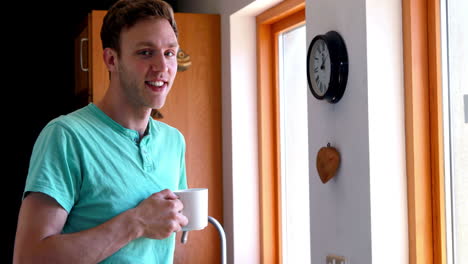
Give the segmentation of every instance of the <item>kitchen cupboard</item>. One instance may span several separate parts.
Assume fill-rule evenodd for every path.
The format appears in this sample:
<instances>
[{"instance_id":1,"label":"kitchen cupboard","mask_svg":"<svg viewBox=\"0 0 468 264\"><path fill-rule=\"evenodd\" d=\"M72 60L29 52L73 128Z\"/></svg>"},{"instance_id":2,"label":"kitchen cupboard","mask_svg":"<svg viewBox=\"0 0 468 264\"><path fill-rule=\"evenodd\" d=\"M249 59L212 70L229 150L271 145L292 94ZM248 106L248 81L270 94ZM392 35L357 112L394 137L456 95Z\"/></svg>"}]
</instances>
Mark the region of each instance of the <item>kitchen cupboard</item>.
<instances>
[{"instance_id":1,"label":"kitchen cupboard","mask_svg":"<svg viewBox=\"0 0 468 264\"><path fill-rule=\"evenodd\" d=\"M191 66L186 70L178 72L174 84L165 104L161 110L163 117L160 121L164 122L179 129L186 138L186 160L187 174L189 187L205 187L209 189L209 214L223 224L222 203L223 199L222 192L221 105L220 30L220 15L176 13L175 16L179 31L179 45L184 52L190 56ZM109 84L109 74L102 59L102 50L100 36L100 30L106 11L93 10L83 24L81 33L75 38L75 96L80 99L81 105L85 105L89 102L98 102L103 96ZM215 228L210 224L204 230L189 232L187 244L180 244L180 231L177 235L176 251L174 263L220 263L220 250L219 237Z\"/></svg>"}]
</instances>

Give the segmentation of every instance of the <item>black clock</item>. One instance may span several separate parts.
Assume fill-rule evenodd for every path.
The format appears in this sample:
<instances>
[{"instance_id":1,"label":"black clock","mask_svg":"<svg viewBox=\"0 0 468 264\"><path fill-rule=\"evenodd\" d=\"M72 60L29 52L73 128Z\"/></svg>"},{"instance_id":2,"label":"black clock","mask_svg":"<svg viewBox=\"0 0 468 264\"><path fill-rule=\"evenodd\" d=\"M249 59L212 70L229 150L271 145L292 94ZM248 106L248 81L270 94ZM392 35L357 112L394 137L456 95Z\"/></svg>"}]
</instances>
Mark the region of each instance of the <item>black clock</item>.
<instances>
[{"instance_id":1,"label":"black clock","mask_svg":"<svg viewBox=\"0 0 468 264\"><path fill-rule=\"evenodd\" d=\"M343 38L335 31L330 31L325 34L314 37L308 49L307 58L307 76L309 88L315 98L322 100L324 99L331 103L337 103L342 97L346 88L348 73L348 59L346 47Z\"/></svg>"}]
</instances>

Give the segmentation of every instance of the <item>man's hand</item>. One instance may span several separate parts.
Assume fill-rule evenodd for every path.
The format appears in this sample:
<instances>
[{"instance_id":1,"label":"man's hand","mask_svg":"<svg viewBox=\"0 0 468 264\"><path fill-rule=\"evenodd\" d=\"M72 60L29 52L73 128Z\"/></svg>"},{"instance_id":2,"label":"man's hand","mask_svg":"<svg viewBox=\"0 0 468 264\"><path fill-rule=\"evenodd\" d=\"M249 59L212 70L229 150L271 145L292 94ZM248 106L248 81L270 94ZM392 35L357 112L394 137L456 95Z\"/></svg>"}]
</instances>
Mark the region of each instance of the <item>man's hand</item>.
<instances>
[{"instance_id":1,"label":"man's hand","mask_svg":"<svg viewBox=\"0 0 468 264\"><path fill-rule=\"evenodd\" d=\"M155 239L163 239L169 237L174 232L180 231L183 226L187 225L188 220L184 215L180 213L183 208L183 204L173 192L167 189L160 192L155 193L140 203L135 209L137 220L141 225L143 234L142 236Z\"/></svg>"}]
</instances>

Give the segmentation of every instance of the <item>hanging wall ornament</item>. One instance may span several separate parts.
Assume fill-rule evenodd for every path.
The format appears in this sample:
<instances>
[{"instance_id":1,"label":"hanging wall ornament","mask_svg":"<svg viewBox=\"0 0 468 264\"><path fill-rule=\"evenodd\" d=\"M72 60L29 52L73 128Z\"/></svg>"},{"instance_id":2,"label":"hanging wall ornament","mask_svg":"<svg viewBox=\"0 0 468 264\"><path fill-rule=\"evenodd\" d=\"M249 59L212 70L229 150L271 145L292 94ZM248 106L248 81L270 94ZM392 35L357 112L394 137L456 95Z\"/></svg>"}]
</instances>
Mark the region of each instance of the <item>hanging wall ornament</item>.
<instances>
[{"instance_id":1,"label":"hanging wall ornament","mask_svg":"<svg viewBox=\"0 0 468 264\"><path fill-rule=\"evenodd\" d=\"M326 147L323 147L318 151L316 161L316 165L319 176L321 180L324 184L334 177L340 164L340 154L336 148L330 146L329 142Z\"/></svg>"},{"instance_id":2,"label":"hanging wall ornament","mask_svg":"<svg viewBox=\"0 0 468 264\"><path fill-rule=\"evenodd\" d=\"M179 72L187 70L191 65L192 64L190 56L186 53L180 48L179 47L179 51L177 53L177 59L178 67L177 71L179 71Z\"/></svg>"}]
</instances>

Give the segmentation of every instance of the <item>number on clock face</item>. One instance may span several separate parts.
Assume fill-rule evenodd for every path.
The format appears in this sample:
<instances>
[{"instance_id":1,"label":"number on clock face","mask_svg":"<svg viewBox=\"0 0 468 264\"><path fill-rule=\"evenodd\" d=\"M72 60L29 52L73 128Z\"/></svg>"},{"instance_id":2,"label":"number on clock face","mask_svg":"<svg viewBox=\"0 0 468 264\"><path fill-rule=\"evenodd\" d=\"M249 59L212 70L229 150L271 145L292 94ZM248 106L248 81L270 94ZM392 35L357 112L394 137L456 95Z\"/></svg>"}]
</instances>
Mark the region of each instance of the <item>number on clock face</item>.
<instances>
[{"instance_id":1,"label":"number on clock face","mask_svg":"<svg viewBox=\"0 0 468 264\"><path fill-rule=\"evenodd\" d=\"M327 47L325 41L320 39L315 42L311 52L313 57L311 63L313 74L313 80L311 80L314 91L320 96L324 96L327 91L329 85L331 68L329 52Z\"/></svg>"}]
</instances>

